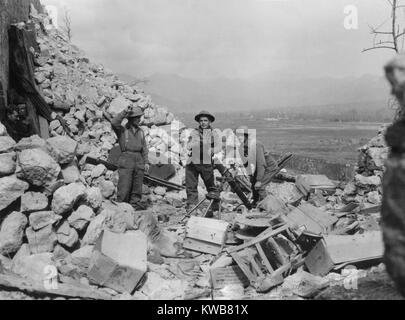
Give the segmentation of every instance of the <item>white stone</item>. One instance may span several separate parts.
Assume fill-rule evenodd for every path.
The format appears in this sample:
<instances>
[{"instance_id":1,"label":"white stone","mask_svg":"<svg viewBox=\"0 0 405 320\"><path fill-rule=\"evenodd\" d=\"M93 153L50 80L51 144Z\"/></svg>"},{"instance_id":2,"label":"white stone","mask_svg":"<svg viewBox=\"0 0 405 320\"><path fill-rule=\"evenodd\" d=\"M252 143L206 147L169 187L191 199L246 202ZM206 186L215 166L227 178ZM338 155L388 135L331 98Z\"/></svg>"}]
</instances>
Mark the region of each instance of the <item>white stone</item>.
<instances>
[{"instance_id":1,"label":"white stone","mask_svg":"<svg viewBox=\"0 0 405 320\"><path fill-rule=\"evenodd\" d=\"M38 187L50 185L56 181L61 169L54 159L42 150L40 149L27 149L18 154L18 162L23 178L31 184Z\"/></svg>"},{"instance_id":2,"label":"white stone","mask_svg":"<svg viewBox=\"0 0 405 320\"><path fill-rule=\"evenodd\" d=\"M69 226L69 224L66 220L56 231L58 242L63 245L69 248L73 248L78 241L79 241L79 237L77 231Z\"/></svg>"},{"instance_id":3,"label":"white stone","mask_svg":"<svg viewBox=\"0 0 405 320\"><path fill-rule=\"evenodd\" d=\"M62 215L72 210L77 201L86 197L86 188L83 184L79 183L74 183L60 188L54 193L52 204L52 209L57 215Z\"/></svg>"},{"instance_id":4,"label":"white stone","mask_svg":"<svg viewBox=\"0 0 405 320\"><path fill-rule=\"evenodd\" d=\"M93 187L86 190L86 196L87 202L91 207L92 208L96 210L100 208L102 204L103 198L102 194L100 189L96 187Z\"/></svg>"},{"instance_id":5,"label":"white stone","mask_svg":"<svg viewBox=\"0 0 405 320\"><path fill-rule=\"evenodd\" d=\"M29 192L24 194L21 198L21 212L24 212L28 213L38 211L42 211L46 210L49 204L48 198L44 194L40 193L33 192Z\"/></svg>"},{"instance_id":6,"label":"white stone","mask_svg":"<svg viewBox=\"0 0 405 320\"><path fill-rule=\"evenodd\" d=\"M23 243L24 231L27 225L27 218L22 214L18 212L14 212L7 216L1 225L0 232L0 255L7 255L15 253L19 250Z\"/></svg>"},{"instance_id":7,"label":"white stone","mask_svg":"<svg viewBox=\"0 0 405 320\"><path fill-rule=\"evenodd\" d=\"M91 177L94 179L98 178L105 174L107 172L107 168L103 165L102 164L95 166L91 173Z\"/></svg>"},{"instance_id":8,"label":"white stone","mask_svg":"<svg viewBox=\"0 0 405 320\"><path fill-rule=\"evenodd\" d=\"M40 211L42 212L37 212L30 214L29 219L30 225L34 231L38 231L46 227L54 225L57 222L61 219L61 217L56 215L51 211Z\"/></svg>"},{"instance_id":9,"label":"white stone","mask_svg":"<svg viewBox=\"0 0 405 320\"><path fill-rule=\"evenodd\" d=\"M0 122L0 136L5 136L7 135L7 131L5 126Z\"/></svg>"},{"instance_id":10,"label":"white stone","mask_svg":"<svg viewBox=\"0 0 405 320\"><path fill-rule=\"evenodd\" d=\"M15 173L16 167L16 153L12 152L10 153L0 154L0 177L11 175Z\"/></svg>"},{"instance_id":11,"label":"white stone","mask_svg":"<svg viewBox=\"0 0 405 320\"><path fill-rule=\"evenodd\" d=\"M94 245L101 234L105 226L105 223L106 217L104 214L100 214L91 222L81 243L82 247L89 245Z\"/></svg>"},{"instance_id":12,"label":"white stone","mask_svg":"<svg viewBox=\"0 0 405 320\"><path fill-rule=\"evenodd\" d=\"M52 259L52 253L41 253L43 254L29 255L24 255L19 257L13 261L12 271L17 274L25 278L31 279L35 281L40 283L44 283L44 279L48 273L46 273L50 267L55 265Z\"/></svg>"},{"instance_id":13,"label":"white stone","mask_svg":"<svg viewBox=\"0 0 405 320\"><path fill-rule=\"evenodd\" d=\"M16 152L17 151L21 151L29 149L41 149L46 152L47 152L46 141L37 135L27 138L25 138L20 141L19 142L15 147Z\"/></svg>"},{"instance_id":14,"label":"white stone","mask_svg":"<svg viewBox=\"0 0 405 320\"><path fill-rule=\"evenodd\" d=\"M114 117L125 110L130 106L132 105L132 102L126 99L121 96L119 96L111 102L108 112Z\"/></svg>"},{"instance_id":15,"label":"white stone","mask_svg":"<svg viewBox=\"0 0 405 320\"><path fill-rule=\"evenodd\" d=\"M10 176L8 177L0 178L0 211L6 208L15 201L23 195L25 191L29 188L29 184L24 181L20 180L15 176Z\"/></svg>"},{"instance_id":16,"label":"white stone","mask_svg":"<svg viewBox=\"0 0 405 320\"><path fill-rule=\"evenodd\" d=\"M116 188L113 182L109 181L102 181L99 186L101 190L101 192L104 198L108 199L112 196L114 195Z\"/></svg>"},{"instance_id":17,"label":"white stone","mask_svg":"<svg viewBox=\"0 0 405 320\"><path fill-rule=\"evenodd\" d=\"M0 154L3 153L8 153L12 151L16 144L16 143L11 137L7 136L0 136Z\"/></svg>"},{"instance_id":18,"label":"white stone","mask_svg":"<svg viewBox=\"0 0 405 320\"><path fill-rule=\"evenodd\" d=\"M38 254L48 252L52 252L57 242L57 238L52 226L53 225L49 225L38 231L36 231L31 227L26 230L26 234L28 241L30 250L32 254Z\"/></svg>"},{"instance_id":19,"label":"white stone","mask_svg":"<svg viewBox=\"0 0 405 320\"><path fill-rule=\"evenodd\" d=\"M76 161L73 161L73 162L62 168L62 175L65 183L68 184L69 184L81 181L81 178L80 171L76 163Z\"/></svg>"},{"instance_id":20,"label":"white stone","mask_svg":"<svg viewBox=\"0 0 405 320\"><path fill-rule=\"evenodd\" d=\"M79 231L80 231L84 230L95 217L95 213L94 212L91 208L84 205L83 205L78 208L78 210L73 213L68 219L69 224L74 228Z\"/></svg>"},{"instance_id":21,"label":"white stone","mask_svg":"<svg viewBox=\"0 0 405 320\"><path fill-rule=\"evenodd\" d=\"M56 161L60 164L68 164L72 162L76 156L78 146L77 142L66 136L57 136L47 140L48 148L49 152Z\"/></svg>"}]
</instances>

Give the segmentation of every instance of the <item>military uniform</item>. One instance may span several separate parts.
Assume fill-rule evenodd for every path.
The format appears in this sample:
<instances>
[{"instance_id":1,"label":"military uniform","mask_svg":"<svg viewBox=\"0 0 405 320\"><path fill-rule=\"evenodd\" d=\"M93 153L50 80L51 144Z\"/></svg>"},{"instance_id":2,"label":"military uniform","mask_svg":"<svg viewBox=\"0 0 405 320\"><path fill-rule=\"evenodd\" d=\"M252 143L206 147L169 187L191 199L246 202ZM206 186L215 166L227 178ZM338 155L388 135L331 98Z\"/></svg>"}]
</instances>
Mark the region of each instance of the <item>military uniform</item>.
<instances>
[{"instance_id":1,"label":"military uniform","mask_svg":"<svg viewBox=\"0 0 405 320\"><path fill-rule=\"evenodd\" d=\"M132 126L122 126L121 124L125 116L125 111L112 120L112 125L118 137L120 147L122 152L118 162L119 172L118 195L117 200L120 202L126 202L137 208L142 198L143 185L145 166L148 162L148 150L144 133L142 129L138 127L136 128Z\"/></svg>"},{"instance_id":2,"label":"military uniform","mask_svg":"<svg viewBox=\"0 0 405 320\"><path fill-rule=\"evenodd\" d=\"M198 189L199 177L201 177L207 189L207 191L215 194L219 193L218 189L215 184L214 172L213 155L221 151L222 150L220 136L216 130L210 129L203 130L202 128L197 128L191 133L188 144L189 157L187 162L186 171L187 204L190 208L197 204L199 199L198 194ZM211 120L215 120L215 118L207 112L201 112L196 118L197 122L201 116L208 116ZM218 202L215 202L213 206L213 211L218 210Z\"/></svg>"},{"instance_id":3,"label":"military uniform","mask_svg":"<svg viewBox=\"0 0 405 320\"><path fill-rule=\"evenodd\" d=\"M278 170L278 163L270 153L265 151L264 145L260 141L252 140L240 146L239 152L245 167L246 168L251 180L253 195L253 199L254 203L263 200L267 195L266 188L270 183L274 177ZM256 182L260 182L261 184L260 188L255 188Z\"/></svg>"}]
</instances>

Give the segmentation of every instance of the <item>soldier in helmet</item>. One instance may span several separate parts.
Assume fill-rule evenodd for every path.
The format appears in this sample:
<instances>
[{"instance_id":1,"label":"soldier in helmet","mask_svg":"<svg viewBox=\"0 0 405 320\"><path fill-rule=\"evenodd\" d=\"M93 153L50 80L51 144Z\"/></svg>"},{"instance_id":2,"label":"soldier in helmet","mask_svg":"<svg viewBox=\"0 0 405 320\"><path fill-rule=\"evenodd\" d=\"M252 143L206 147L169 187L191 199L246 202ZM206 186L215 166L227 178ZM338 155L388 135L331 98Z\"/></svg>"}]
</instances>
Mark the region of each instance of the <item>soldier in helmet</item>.
<instances>
[{"instance_id":1,"label":"soldier in helmet","mask_svg":"<svg viewBox=\"0 0 405 320\"><path fill-rule=\"evenodd\" d=\"M189 139L188 146L189 157L186 168L186 179L187 199L188 207L191 208L195 206L198 202L198 184L200 175L209 193L217 195L219 192L215 185L213 156L222 151L222 147L221 134L212 128L212 124L215 120L215 117L207 111L201 111L194 119L199 123L199 127L192 132ZM218 210L219 203L216 200L210 212L208 212L207 217L213 217L213 212Z\"/></svg>"},{"instance_id":2,"label":"soldier in helmet","mask_svg":"<svg viewBox=\"0 0 405 320\"><path fill-rule=\"evenodd\" d=\"M144 177L144 173L149 171L148 150L143 130L139 126L141 118L144 114L139 107L134 108L130 107L116 116L112 121L112 126L118 137L121 150L121 155L118 162L119 172L118 195L118 202L126 202L130 204L137 210L141 210L145 209L141 204ZM121 125L125 117L129 122L124 126Z\"/></svg>"}]
</instances>

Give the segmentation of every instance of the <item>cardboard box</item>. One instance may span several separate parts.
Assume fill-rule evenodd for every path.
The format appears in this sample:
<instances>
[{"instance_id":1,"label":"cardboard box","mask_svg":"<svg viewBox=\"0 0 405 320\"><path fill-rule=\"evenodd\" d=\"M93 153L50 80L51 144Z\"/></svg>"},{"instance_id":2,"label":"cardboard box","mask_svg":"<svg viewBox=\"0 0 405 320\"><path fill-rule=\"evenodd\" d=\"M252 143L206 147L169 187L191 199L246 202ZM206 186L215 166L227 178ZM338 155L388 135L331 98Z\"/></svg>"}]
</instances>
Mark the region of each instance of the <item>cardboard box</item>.
<instances>
[{"instance_id":1,"label":"cardboard box","mask_svg":"<svg viewBox=\"0 0 405 320\"><path fill-rule=\"evenodd\" d=\"M88 273L88 277L92 283L109 288L121 293L133 293L142 280L146 273L147 269L147 239L145 234L139 231L128 232L124 234L117 234L106 230L99 238L94 249Z\"/></svg>"}]
</instances>

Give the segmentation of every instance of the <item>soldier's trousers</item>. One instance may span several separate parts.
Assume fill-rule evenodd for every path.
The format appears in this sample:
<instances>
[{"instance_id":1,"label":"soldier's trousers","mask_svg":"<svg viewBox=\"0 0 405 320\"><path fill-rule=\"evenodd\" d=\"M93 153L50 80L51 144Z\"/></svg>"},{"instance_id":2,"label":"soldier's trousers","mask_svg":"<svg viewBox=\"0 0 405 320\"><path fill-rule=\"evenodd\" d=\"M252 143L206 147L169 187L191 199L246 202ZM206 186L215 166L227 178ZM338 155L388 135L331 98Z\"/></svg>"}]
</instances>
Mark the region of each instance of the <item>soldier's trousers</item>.
<instances>
[{"instance_id":1,"label":"soldier's trousers","mask_svg":"<svg viewBox=\"0 0 405 320\"><path fill-rule=\"evenodd\" d=\"M135 206L141 201L142 197L143 190L144 172L144 163L142 157L140 153L123 153L120 158L118 162L119 170L119 177L117 197L118 202L125 202Z\"/></svg>"},{"instance_id":2,"label":"soldier's trousers","mask_svg":"<svg viewBox=\"0 0 405 320\"><path fill-rule=\"evenodd\" d=\"M215 186L214 169L212 165L204 165L190 164L186 166L186 178L187 200L187 204L190 206L195 206L198 202L199 198L198 193L198 189L199 177L200 175L203 180L208 192L218 193L217 187ZM213 211L218 210L218 202L213 204Z\"/></svg>"}]
</instances>

